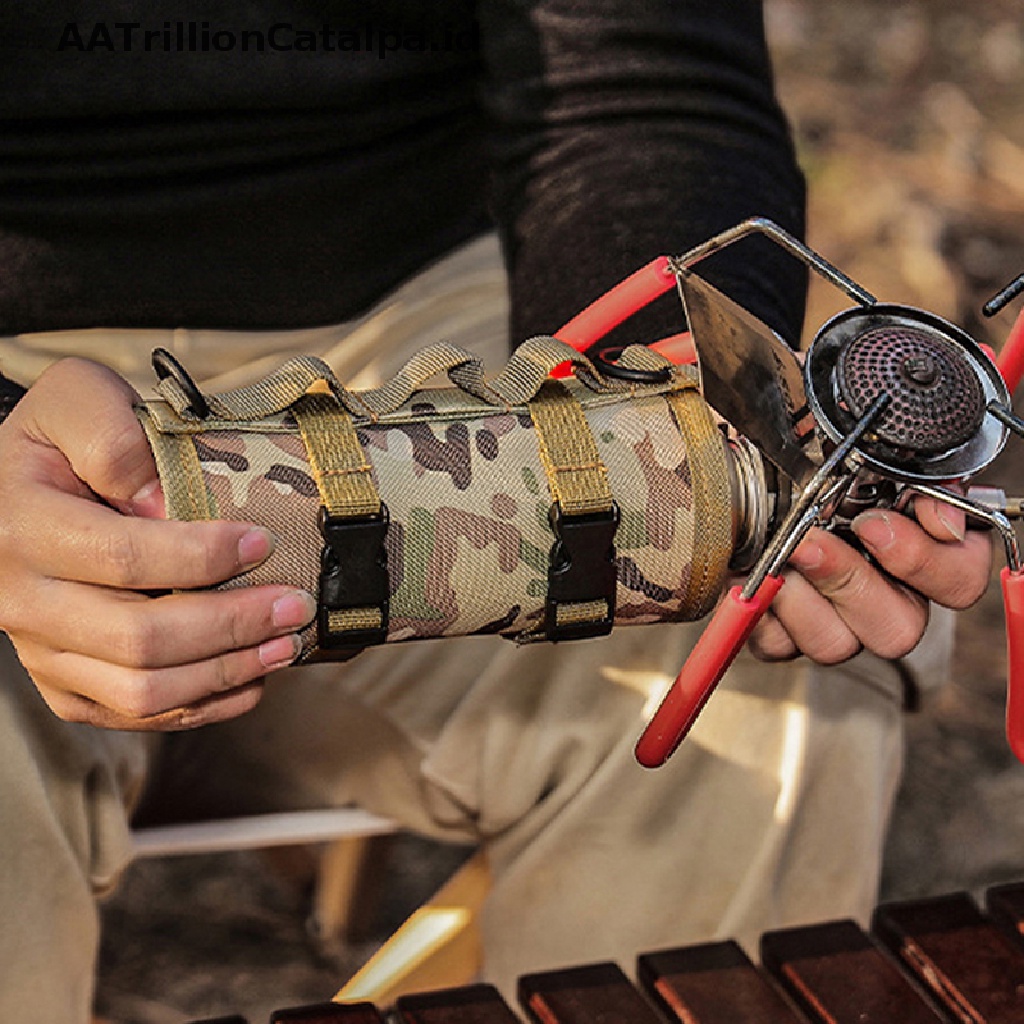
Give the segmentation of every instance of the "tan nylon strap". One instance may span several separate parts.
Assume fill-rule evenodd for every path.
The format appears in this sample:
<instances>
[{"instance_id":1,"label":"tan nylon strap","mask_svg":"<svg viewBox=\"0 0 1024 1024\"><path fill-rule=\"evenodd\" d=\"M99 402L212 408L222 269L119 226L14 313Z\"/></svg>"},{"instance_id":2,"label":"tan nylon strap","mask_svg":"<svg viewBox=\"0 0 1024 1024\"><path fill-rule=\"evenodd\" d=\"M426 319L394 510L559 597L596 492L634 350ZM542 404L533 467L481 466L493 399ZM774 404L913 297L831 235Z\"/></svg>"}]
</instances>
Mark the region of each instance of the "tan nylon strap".
<instances>
[{"instance_id":1,"label":"tan nylon strap","mask_svg":"<svg viewBox=\"0 0 1024 1024\"><path fill-rule=\"evenodd\" d=\"M465 391L488 403L510 407L523 405L532 400L553 368L567 361L591 371L591 377L596 379L596 373L589 361L566 344L552 337L540 336L526 340L514 350L501 373L487 381L470 378L458 371L452 375L454 382Z\"/></svg>"},{"instance_id":2,"label":"tan nylon strap","mask_svg":"<svg viewBox=\"0 0 1024 1024\"><path fill-rule=\"evenodd\" d=\"M597 601L577 602L564 602L557 605L556 612L556 622L559 627L602 621L608 614L608 603L602 599Z\"/></svg>"},{"instance_id":3,"label":"tan nylon strap","mask_svg":"<svg viewBox=\"0 0 1024 1024\"><path fill-rule=\"evenodd\" d=\"M575 516L613 511L614 503L606 471L580 403L565 386L554 380L546 380L539 388L537 395L528 405L537 436L539 457L546 475L552 498L563 516ZM561 628L605 621L612 613L614 605L603 600L563 601L554 605L555 624Z\"/></svg>"},{"instance_id":4,"label":"tan nylon strap","mask_svg":"<svg viewBox=\"0 0 1024 1024\"><path fill-rule=\"evenodd\" d=\"M613 498L608 481L606 468L602 462L588 422L579 401L559 381L549 380L541 385L536 397L529 404L530 415L537 433L539 454L553 499L559 506L563 514L574 515L611 511Z\"/></svg>"},{"instance_id":5,"label":"tan nylon strap","mask_svg":"<svg viewBox=\"0 0 1024 1024\"><path fill-rule=\"evenodd\" d=\"M366 458L349 415L333 395L328 393L308 393L295 403L293 411L310 460L310 467L324 506L330 514L345 517L375 515L381 511L381 500L372 475L372 468Z\"/></svg>"},{"instance_id":6,"label":"tan nylon strap","mask_svg":"<svg viewBox=\"0 0 1024 1024\"><path fill-rule=\"evenodd\" d=\"M450 374L451 380L464 390L489 403L507 406L521 406L533 400L554 368L566 362L571 364L578 380L594 393L619 393L639 389L636 383L602 375L588 358L564 342L552 336L536 336L525 341L515 349L502 372L486 382L465 376L461 367ZM642 345L633 345L624 350L618 361L625 368L662 372L672 366L664 357Z\"/></svg>"},{"instance_id":7,"label":"tan nylon strap","mask_svg":"<svg viewBox=\"0 0 1024 1024\"><path fill-rule=\"evenodd\" d=\"M440 343L415 354L390 382L374 390L352 393L362 405L378 416L393 412L403 404L433 375L445 371L453 384L490 405L523 406L532 400L555 367L568 361L573 367L577 377L588 389L597 393L616 393L636 388L636 384L601 375L589 359L564 342L552 336L536 336L525 341L514 350L502 371L493 378L486 379L481 362L470 353L448 343ZM629 368L657 371L671 366L665 358L642 345L634 345L624 350L618 362Z\"/></svg>"},{"instance_id":8,"label":"tan nylon strap","mask_svg":"<svg viewBox=\"0 0 1024 1024\"><path fill-rule=\"evenodd\" d=\"M308 454L311 471L317 486L323 506L332 517L351 518L378 515L383 506L373 476L373 472L359 441L351 419L334 395L328 392L313 392L303 396L295 403L293 411ZM329 630L334 633L380 628L384 620L382 610L376 607L328 610L327 615Z\"/></svg>"},{"instance_id":9,"label":"tan nylon strap","mask_svg":"<svg viewBox=\"0 0 1024 1024\"><path fill-rule=\"evenodd\" d=\"M163 486L168 515L174 518L189 521L217 519L216 504L207 487L193 437L169 434L159 430L146 406L138 406L137 414L152 448L159 476Z\"/></svg>"},{"instance_id":10,"label":"tan nylon strap","mask_svg":"<svg viewBox=\"0 0 1024 1024\"><path fill-rule=\"evenodd\" d=\"M433 376L446 372L453 384L487 404L504 407L523 406L533 399L554 367L570 361L579 380L594 393L620 393L644 387L637 384L601 375L589 359L554 337L540 336L527 340L514 351L502 372L488 381L478 357L446 341L426 348L414 354L390 381L376 389L352 392L342 386L327 363L314 356L297 356L259 382L229 391L205 395L214 419L230 421L253 421L288 409L318 381L324 381L349 413L374 419L395 411ZM189 396L172 375L158 382L156 389L183 420L197 421ZM670 365L663 357L641 345L625 348L618 363L631 369L662 370Z\"/></svg>"},{"instance_id":11,"label":"tan nylon strap","mask_svg":"<svg viewBox=\"0 0 1024 1024\"><path fill-rule=\"evenodd\" d=\"M380 629L383 621L381 609L373 607L347 609L329 610L327 614L328 626L332 634Z\"/></svg>"},{"instance_id":12,"label":"tan nylon strap","mask_svg":"<svg viewBox=\"0 0 1024 1024\"><path fill-rule=\"evenodd\" d=\"M410 399L416 390L437 374L447 373L454 383L458 372L469 379L482 380L484 376L483 366L478 357L467 351L449 343L443 342L423 349L414 354L401 368L390 381L375 389L355 393L359 401L375 416L385 415L397 409Z\"/></svg>"},{"instance_id":13,"label":"tan nylon strap","mask_svg":"<svg viewBox=\"0 0 1024 1024\"><path fill-rule=\"evenodd\" d=\"M688 617L699 618L708 613L714 605L724 584L732 551L732 493L723 439L706 404L694 383L666 395L686 446L693 498L694 544L691 573L684 600Z\"/></svg>"},{"instance_id":14,"label":"tan nylon strap","mask_svg":"<svg viewBox=\"0 0 1024 1024\"><path fill-rule=\"evenodd\" d=\"M346 407L355 402L337 381L330 367L316 356L300 356L289 360L276 371L256 383L218 394L205 395L213 416L222 420L251 421L288 409L317 381L326 381L336 393L343 392ZM157 392L166 399L183 419L197 419L194 413L189 411L190 399L172 375L160 381L156 387Z\"/></svg>"}]
</instances>

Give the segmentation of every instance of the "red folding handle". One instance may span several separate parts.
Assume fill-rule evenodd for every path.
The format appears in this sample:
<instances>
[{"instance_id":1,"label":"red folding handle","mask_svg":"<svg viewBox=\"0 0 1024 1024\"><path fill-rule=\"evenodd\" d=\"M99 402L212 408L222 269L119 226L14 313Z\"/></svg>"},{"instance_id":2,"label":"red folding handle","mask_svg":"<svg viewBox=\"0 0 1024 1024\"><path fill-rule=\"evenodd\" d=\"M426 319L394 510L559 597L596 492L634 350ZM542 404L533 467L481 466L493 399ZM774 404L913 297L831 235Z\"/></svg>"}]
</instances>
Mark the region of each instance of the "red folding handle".
<instances>
[{"instance_id":1,"label":"red folding handle","mask_svg":"<svg viewBox=\"0 0 1024 1024\"><path fill-rule=\"evenodd\" d=\"M554 336L581 353L624 321L672 288L677 281L668 256L659 256L620 282L593 302L559 329ZM660 342L671 348L664 354L674 362L693 362L695 355L677 356L678 343L684 336L678 335ZM565 362L554 368L550 376L558 378L569 376L572 372L571 363Z\"/></svg>"},{"instance_id":2,"label":"red folding handle","mask_svg":"<svg viewBox=\"0 0 1024 1024\"><path fill-rule=\"evenodd\" d=\"M782 586L783 577L768 575L752 598L744 599L740 585L732 587L715 612L662 703L637 742L635 756L640 764L649 768L658 767L666 761L687 734L712 693ZM1024 589L1020 594L1024 608Z\"/></svg>"},{"instance_id":3,"label":"red folding handle","mask_svg":"<svg viewBox=\"0 0 1024 1024\"><path fill-rule=\"evenodd\" d=\"M1000 573L1004 602L1005 622L1007 637L1007 676L1006 731L1008 743L1018 761L1024 763L1024 569L1014 572L1007 566ZM1024 375L1024 310L1020 311L996 361L997 365L1011 395L1015 391Z\"/></svg>"},{"instance_id":4,"label":"red folding handle","mask_svg":"<svg viewBox=\"0 0 1024 1024\"><path fill-rule=\"evenodd\" d=\"M668 257L660 256L633 273L597 299L556 332L555 336L579 351L583 351L614 328L674 286L676 279Z\"/></svg>"},{"instance_id":5,"label":"red folding handle","mask_svg":"<svg viewBox=\"0 0 1024 1024\"><path fill-rule=\"evenodd\" d=\"M1011 394L1016 390L1024 373L1024 310L1022 308L1002 347L996 362Z\"/></svg>"},{"instance_id":6,"label":"red folding handle","mask_svg":"<svg viewBox=\"0 0 1024 1024\"><path fill-rule=\"evenodd\" d=\"M1007 685L1006 728L1007 738L1012 751L1019 761L1024 762L1024 570L1016 572L1007 567L1001 571L1001 581L1004 599L1007 637Z\"/></svg>"}]
</instances>

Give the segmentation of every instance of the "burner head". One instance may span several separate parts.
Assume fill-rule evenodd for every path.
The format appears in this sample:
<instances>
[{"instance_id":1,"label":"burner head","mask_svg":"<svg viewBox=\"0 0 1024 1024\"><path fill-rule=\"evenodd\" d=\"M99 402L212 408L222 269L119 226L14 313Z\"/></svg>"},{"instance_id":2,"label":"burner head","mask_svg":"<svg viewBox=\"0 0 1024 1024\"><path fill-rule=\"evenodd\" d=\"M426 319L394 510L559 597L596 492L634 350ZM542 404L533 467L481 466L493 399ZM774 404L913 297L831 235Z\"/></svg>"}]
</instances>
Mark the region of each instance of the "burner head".
<instances>
[{"instance_id":1,"label":"burner head","mask_svg":"<svg viewBox=\"0 0 1024 1024\"><path fill-rule=\"evenodd\" d=\"M878 439L894 447L926 455L946 452L961 446L977 434L987 411L984 389L975 368L965 351L936 332L904 324L876 326L856 336L841 350L836 367L836 381L842 398L855 418L860 418L881 392L889 394L891 402L871 431Z\"/></svg>"},{"instance_id":2,"label":"burner head","mask_svg":"<svg viewBox=\"0 0 1024 1024\"><path fill-rule=\"evenodd\" d=\"M1003 377L985 350L960 328L929 312L895 304L874 303L841 311L822 326L809 347L804 364L805 396L818 429L831 444L839 444L882 392L891 400L849 456L847 466L870 470L886 478L907 483L962 480L988 465L1004 447L1008 431L987 409L991 401L1007 407L1011 401Z\"/></svg>"}]
</instances>

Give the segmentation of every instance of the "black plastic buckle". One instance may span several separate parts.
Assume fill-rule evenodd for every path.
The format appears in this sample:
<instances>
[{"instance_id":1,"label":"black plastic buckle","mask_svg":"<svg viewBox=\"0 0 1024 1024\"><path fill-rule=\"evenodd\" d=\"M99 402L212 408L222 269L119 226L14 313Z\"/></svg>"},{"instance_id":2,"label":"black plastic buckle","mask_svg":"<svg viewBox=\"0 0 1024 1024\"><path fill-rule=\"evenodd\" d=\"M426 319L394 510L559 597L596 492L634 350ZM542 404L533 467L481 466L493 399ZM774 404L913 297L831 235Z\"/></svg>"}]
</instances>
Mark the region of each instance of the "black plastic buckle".
<instances>
[{"instance_id":1,"label":"black plastic buckle","mask_svg":"<svg viewBox=\"0 0 1024 1024\"><path fill-rule=\"evenodd\" d=\"M318 640L321 650L347 650L384 643L387 637L389 605L389 578L387 566L386 538L389 524L388 509L382 504L380 514L357 517L343 517L331 515L321 506L317 523L325 542L321 554L318 611ZM380 627L332 632L329 625L329 612L368 607L380 608L381 622Z\"/></svg>"},{"instance_id":2,"label":"black plastic buckle","mask_svg":"<svg viewBox=\"0 0 1024 1024\"><path fill-rule=\"evenodd\" d=\"M564 515L556 502L550 507L549 520L556 537L550 553L544 630L547 638L554 641L580 639L608 634L612 628L616 603L617 576L614 539L620 519L619 507L614 502L608 511L572 516ZM607 612L603 619L574 623L557 623L557 609L559 604L605 601Z\"/></svg>"}]
</instances>

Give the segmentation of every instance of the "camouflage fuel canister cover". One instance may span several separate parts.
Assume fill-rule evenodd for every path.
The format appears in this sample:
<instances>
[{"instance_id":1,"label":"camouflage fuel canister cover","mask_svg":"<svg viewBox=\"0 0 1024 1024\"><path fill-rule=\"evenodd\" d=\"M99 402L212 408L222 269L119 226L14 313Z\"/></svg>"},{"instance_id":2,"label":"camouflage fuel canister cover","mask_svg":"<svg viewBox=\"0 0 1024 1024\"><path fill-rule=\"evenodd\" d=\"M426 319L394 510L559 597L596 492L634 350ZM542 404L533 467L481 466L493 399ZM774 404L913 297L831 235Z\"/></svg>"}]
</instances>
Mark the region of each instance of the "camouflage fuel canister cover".
<instances>
[{"instance_id":1,"label":"camouflage fuel canister cover","mask_svg":"<svg viewBox=\"0 0 1024 1024\"><path fill-rule=\"evenodd\" d=\"M349 392L317 358L299 357L259 384L206 398L202 417L196 414L185 379L170 374L157 386L162 397L139 405L138 414L153 448L171 519L224 518L262 523L279 539L269 560L222 586L289 584L318 593L325 541L318 522L330 485L365 484L364 497L386 507L386 642L495 632L522 641L547 638L545 619L555 535L551 513L554 497L572 514L615 506L614 567L608 626L698 619L708 612L722 589L732 548L732 500L725 443L698 391L694 370L673 366L641 345L627 348L618 362L647 372L657 383L638 383L601 375L589 361L553 338L537 338L520 346L501 375L488 379L472 355L447 344L417 354L390 383L373 391ZM301 661L321 653L316 622L304 631ZM574 363L575 377L556 383L548 372L567 358ZM437 372L446 371L455 386L422 388Z\"/></svg>"}]
</instances>

